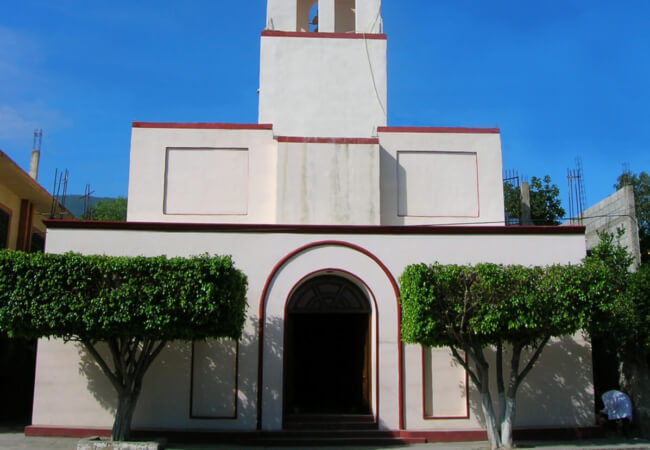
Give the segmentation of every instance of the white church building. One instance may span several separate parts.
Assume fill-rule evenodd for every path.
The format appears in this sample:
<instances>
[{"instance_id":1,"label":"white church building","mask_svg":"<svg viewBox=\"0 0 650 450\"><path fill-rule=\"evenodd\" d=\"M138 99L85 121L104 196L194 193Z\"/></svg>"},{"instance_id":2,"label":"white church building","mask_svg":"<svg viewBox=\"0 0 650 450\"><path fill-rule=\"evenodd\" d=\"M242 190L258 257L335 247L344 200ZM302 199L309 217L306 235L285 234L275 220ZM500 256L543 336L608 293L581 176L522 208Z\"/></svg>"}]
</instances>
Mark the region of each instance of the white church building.
<instances>
[{"instance_id":1,"label":"white church building","mask_svg":"<svg viewBox=\"0 0 650 450\"><path fill-rule=\"evenodd\" d=\"M201 254L229 254L248 277L248 319L241 342L175 342L164 350L148 372L134 417L134 429L188 432L269 432L314 427L374 429L437 440L485 438L479 395L445 349L430 349L400 343L399 277L407 265L416 263L471 264L482 262L531 265L579 263L586 253L583 227L505 227L500 132L491 128L396 127L387 125L387 42L378 0L268 0L266 25L261 34L259 101L259 119L257 124L135 122L132 126L127 222L48 221L46 252L55 253L72 251L86 254L187 256ZM32 424L25 432L35 435L101 433L109 431L116 403L112 387L75 344L52 340L39 341ZM590 346L580 336L552 341L520 390L516 429L582 430L595 425ZM311 30L314 6L318 9L318 30Z\"/></svg>"}]
</instances>

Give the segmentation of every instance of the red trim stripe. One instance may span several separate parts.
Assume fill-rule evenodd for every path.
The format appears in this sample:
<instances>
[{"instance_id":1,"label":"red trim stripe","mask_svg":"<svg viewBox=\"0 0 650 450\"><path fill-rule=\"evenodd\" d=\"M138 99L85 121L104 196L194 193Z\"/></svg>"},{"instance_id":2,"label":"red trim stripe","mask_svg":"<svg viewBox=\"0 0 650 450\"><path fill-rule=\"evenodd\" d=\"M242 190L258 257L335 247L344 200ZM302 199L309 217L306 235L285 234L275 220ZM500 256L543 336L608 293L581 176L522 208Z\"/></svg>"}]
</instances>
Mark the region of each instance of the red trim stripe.
<instances>
[{"instance_id":1,"label":"red trim stripe","mask_svg":"<svg viewBox=\"0 0 650 450\"><path fill-rule=\"evenodd\" d=\"M242 431L238 432L218 431L184 431L163 429L153 430L136 430L133 431L134 437L141 439L154 439L163 434L172 442L193 443L210 443L219 442L239 444L243 441L247 440L259 443L271 442L277 438L283 439L285 447L288 439L294 438L293 444L304 444L304 440L297 439L295 433L291 431L270 432L266 431ZM362 436L370 438L374 436L408 439L413 438L420 438L432 443L453 442L487 441L487 434L484 430L430 431L423 431L389 430L387 431L363 432ZM600 438L606 437L601 428L595 427L584 427L582 428L551 428L529 429L515 429L513 433L516 439L551 441L552 440L574 440ZM109 437L111 430L107 428L84 428L67 426L47 426L31 425L24 428L25 436L44 437L71 437L80 438L94 436ZM352 432L342 432L334 430L319 438L325 443L327 438L336 438L334 445L341 445L345 443L352 445L359 445L359 438ZM316 441L312 440L311 445Z\"/></svg>"},{"instance_id":2,"label":"red trim stripe","mask_svg":"<svg viewBox=\"0 0 650 450\"><path fill-rule=\"evenodd\" d=\"M119 222L74 220L60 220L44 219L43 221L48 228L57 229L118 230L149 231L180 232L221 232L284 234L288 233L299 234L324 234L339 235L343 234L360 235L508 235L567 235L584 234L585 226L491 226L469 225L447 226L439 225L388 226L366 225L291 225L269 224L225 224L193 223L149 222Z\"/></svg>"},{"instance_id":3,"label":"red trim stripe","mask_svg":"<svg viewBox=\"0 0 650 450\"><path fill-rule=\"evenodd\" d=\"M386 34L379 34L347 33L325 32L298 32L288 31L264 30L261 34L262 37L282 37L305 38L313 38L356 39L379 40L387 40Z\"/></svg>"},{"instance_id":4,"label":"red trim stripe","mask_svg":"<svg viewBox=\"0 0 650 450\"><path fill-rule=\"evenodd\" d=\"M380 133L445 133L474 134L500 134L500 128L483 128L461 127L387 127L378 127L377 131Z\"/></svg>"},{"instance_id":5,"label":"red trim stripe","mask_svg":"<svg viewBox=\"0 0 650 450\"><path fill-rule=\"evenodd\" d=\"M244 124L222 123L187 123L165 122L132 122L132 128L145 128L168 129L213 129L236 130L272 130L272 124Z\"/></svg>"},{"instance_id":6,"label":"red trim stripe","mask_svg":"<svg viewBox=\"0 0 650 450\"><path fill-rule=\"evenodd\" d=\"M379 138L339 138L317 137L308 137L286 136L278 136L277 139L279 143L316 143L339 144L353 144L374 145L379 144Z\"/></svg>"}]
</instances>

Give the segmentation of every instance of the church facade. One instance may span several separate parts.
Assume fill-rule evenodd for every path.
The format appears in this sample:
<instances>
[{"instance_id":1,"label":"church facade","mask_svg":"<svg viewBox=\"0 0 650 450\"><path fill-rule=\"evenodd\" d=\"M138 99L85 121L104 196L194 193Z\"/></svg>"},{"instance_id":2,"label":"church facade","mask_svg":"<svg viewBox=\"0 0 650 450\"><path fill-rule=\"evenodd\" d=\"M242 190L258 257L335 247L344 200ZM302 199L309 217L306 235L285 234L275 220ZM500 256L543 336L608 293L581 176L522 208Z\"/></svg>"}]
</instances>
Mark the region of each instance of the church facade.
<instances>
[{"instance_id":1,"label":"church facade","mask_svg":"<svg viewBox=\"0 0 650 450\"><path fill-rule=\"evenodd\" d=\"M261 34L259 113L258 124L134 122L132 128L127 223L50 221L45 251L56 253L72 251L88 254L189 256L199 254L229 254L248 277L248 320L241 342L217 341L169 344L149 370L134 418L134 428L182 431L278 431L324 425L420 432L483 432L478 394L448 352L400 343L399 276L407 265L422 262L469 264L483 262L532 265L580 262L586 253L583 227L505 227L504 218L500 132L490 128L393 127L387 125L386 43L379 0L268 0L266 25ZM76 345L47 340L39 341L32 431L109 429L116 402L111 386ZM517 428L584 428L594 424L590 344L577 336L552 341L520 391Z\"/></svg>"}]
</instances>

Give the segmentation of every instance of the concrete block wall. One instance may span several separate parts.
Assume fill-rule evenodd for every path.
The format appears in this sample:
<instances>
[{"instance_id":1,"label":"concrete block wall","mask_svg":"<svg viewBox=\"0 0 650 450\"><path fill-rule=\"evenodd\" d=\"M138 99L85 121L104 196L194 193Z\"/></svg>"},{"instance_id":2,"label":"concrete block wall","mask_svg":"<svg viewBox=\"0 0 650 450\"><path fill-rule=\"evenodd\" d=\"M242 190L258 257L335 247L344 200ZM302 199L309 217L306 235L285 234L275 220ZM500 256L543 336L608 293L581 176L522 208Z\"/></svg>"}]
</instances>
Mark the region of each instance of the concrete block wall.
<instances>
[{"instance_id":1,"label":"concrete block wall","mask_svg":"<svg viewBox=\"0 0 650 450\"><path fill-rule=\"evenodd\" d=\"M621 244L627 247L628 251L634 258L633 271L640 263L640 247L638 233L638 226L636 220L634 194L631 186L626 186L584 211L583 216L583 223L586 227L586 233L587 249L592 249L598 244L599 240L598 233L605 231L615 234L618 228L624 228L624 234L621 239Z\"/></svg>"}]
</instances>

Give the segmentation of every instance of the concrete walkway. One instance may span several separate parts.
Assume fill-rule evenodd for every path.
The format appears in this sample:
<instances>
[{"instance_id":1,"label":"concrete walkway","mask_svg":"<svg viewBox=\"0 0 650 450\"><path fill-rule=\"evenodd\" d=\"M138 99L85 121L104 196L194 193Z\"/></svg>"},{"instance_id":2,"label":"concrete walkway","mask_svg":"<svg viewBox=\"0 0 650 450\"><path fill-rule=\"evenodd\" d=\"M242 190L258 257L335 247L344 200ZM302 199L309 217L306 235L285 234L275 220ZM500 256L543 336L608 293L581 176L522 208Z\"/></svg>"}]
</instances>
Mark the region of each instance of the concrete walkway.
<instances>
[{"instance_id":1,"label":"concrete walkway","mask_svg":"<svg viewBox=\"0 0 650 450\"><path fill-rule=\"evenodd\" d=\"M517 443L519 449L587 449L591 450L610 449L624 450L641 449L650 449L650 440L633 439L625 440L611 437L606 439L597 439L577 441L557 442L543 442L523 441ZM79 439L71 438L25 437L21 431L16 429L0 429L0 449L7 450L41 450L58 449L75 450ZM351 450L400 449L422 450L429 449L474 450L489 448L486 442L464 442L458 443L425 444L406 446L395 446L373 447L362 446L356 447L311 447L320 450ZM180 445L172 443L168 446L168 450L263 450L277 450L281 448L277 446L270 447L262 446L240 446L229 444L194 444ZM295 450L299 447L290 447Z\"/></svg>"}]
</instances>

